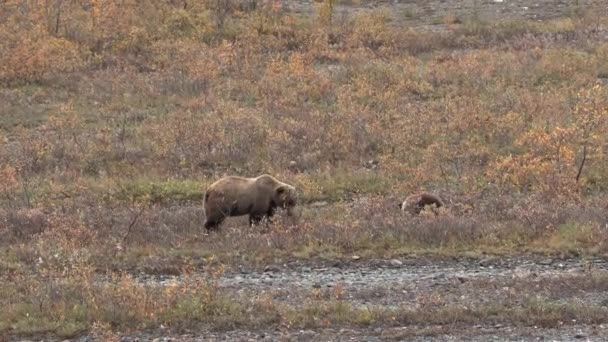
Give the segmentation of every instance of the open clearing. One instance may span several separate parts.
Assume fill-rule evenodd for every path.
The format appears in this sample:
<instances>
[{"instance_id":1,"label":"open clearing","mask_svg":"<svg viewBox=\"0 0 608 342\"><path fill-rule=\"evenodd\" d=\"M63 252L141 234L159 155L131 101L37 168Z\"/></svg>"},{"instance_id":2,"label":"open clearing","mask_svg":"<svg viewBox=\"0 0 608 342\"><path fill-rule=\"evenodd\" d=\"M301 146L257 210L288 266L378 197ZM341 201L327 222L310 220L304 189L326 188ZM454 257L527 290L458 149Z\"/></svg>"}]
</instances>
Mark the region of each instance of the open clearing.
<instances>
[{"instance_id":1,"label":"open clearing","mask_svg":"<svg viewBox=\"0 0 608 342\"><path fill-rule=\"evenodd\" d=\"M227 271L219 280L219 286L233 297L253 300L267 295L277 302L297 307L307 302L320 299L335 300L355 306L394 309L401 307L432 310L467 308L472 310L483 307L507 308L516 310L530 305L530 301L541 301L548 311L551 305L569 305L608 311L608 285L604 282L608 277L608 262L603 258L587 259L572 259L490 257L482 259L438 259L416 258L397 260L376 260L360 264L355 261L319 267L297 263L269 266L262 270L243 269ZM309 329L295 329L284 326L250 331L235 330L221 333L210 331L176 335L147 335L125 338L126 341L151 340L155 338L191 341L224 340L279 340L292 341L325 340L350 341L355 340L378 341L386 340L441 341L510 341L533 340L566 341L577 340L600 341L608 336L608 323L583 325L574 318L569 321L545 322L531 316L531 322L510 322L498 316L479 317L474 325L468 325L455 318L454 322L445 324L373 324L368 327L328 327ZM167 286L182 281L180 276L152 276L141 274L138 278L143 286Z\"/></svg>"}]
</instances>

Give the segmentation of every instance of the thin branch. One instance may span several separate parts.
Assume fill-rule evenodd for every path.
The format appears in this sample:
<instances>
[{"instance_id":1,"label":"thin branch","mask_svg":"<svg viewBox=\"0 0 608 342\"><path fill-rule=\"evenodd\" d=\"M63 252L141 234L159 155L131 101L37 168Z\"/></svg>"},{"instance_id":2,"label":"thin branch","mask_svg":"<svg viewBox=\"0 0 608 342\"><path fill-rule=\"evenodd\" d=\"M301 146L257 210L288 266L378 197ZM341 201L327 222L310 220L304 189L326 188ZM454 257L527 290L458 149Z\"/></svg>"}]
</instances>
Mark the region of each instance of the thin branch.
<instances>
[{"instance_id":1,"label":"thin branch","mask_svg":"<svg viewBox=\"0 0 608 342\"><path fill-rule=\"evenodd\" d=\"M62 0L57 0L56 4L57 8L56 15L55 30L54 28L55 34L55 36L59 36L58 35L60 23L61 14L62 10Z\"/></svg>"},{"instance_id":2,"label":"thin branch","mask_svg":"<svg viewBox=\"0 0 608 342\"><path fill-rule=\"evenodd\" d=\"M576 176L576 182L578 183L580 177L582 173L583 168L586 160L587 154L587 143L585 143L585 144L583 147L583 154L580 166L579 166L577 175Z\"/></svg>"},{"instance_id":3,"label":"thin branch","mask_svg":"<svg viewBox=\"0 0 608 342\"><path fill-rule=\"evenodd\" d=\"M144 206L142 206L132 220L129 226L128 226L126 235L123 237L122 241L123 245L127 238L130 234L133 227L136 223L139 217L140 217L144 210Z\"/></svg>"},{"instance_id":4,"label":"thin branch","mask_svg":"<svg viewBox=\"0 0 608 342\"><path fill-rule=\"evenodd\" d=\"M449 183L446 172L445 171L442 163L439 163L439 167L441 175L445 183L446 189L449 189Z\"/></svg>"}]
</instances>

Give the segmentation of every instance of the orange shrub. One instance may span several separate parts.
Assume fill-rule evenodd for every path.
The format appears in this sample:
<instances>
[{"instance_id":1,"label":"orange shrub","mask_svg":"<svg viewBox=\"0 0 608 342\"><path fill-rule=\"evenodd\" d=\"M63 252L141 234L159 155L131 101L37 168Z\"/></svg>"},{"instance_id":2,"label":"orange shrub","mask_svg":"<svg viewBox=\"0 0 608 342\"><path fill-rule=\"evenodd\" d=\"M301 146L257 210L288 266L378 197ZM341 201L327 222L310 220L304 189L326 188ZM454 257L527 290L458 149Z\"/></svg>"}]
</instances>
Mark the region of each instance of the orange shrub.
<instances>
[{"instance_id":1,"label":"orange shrub","mask_svg":"<svg viewBox=\"0 0 608 342\"><path fill-rule=\"evenodd\" d=\"M13 48L7 51L6 55L0 56L0 80L7 82L24 82L41 81L46 77L53 74L66 73L74 72L84 65L84 58L77 45L65 39L61 38L48 37L47 39L35 40L26 39Z\"/></svg>"}]
</instances>

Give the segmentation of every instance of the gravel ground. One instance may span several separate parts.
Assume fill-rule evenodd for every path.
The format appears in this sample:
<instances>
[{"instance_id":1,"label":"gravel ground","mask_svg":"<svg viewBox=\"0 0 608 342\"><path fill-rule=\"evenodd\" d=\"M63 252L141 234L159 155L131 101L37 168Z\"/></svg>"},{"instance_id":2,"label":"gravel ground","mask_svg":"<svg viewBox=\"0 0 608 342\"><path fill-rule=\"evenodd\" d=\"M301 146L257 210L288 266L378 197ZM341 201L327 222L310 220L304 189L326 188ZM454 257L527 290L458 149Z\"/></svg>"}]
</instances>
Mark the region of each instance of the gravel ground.
<instances>
[{"instance_id":1,"label":"gravel ground","mask_svg":"<svg viewBox=\"0 0 608 342\"><path fill-rule=\"evenodd\" d=\"M597 11L608 13L608 2L600 0L463 0L366 0L352 0L350 1L340 1L335 10L336 18L351 17L360 13L364 13L374 9L379 10L386 10L391 17L393 25L423 27L431 29L440 27L444 17L449 15L462 20L475 16L481 19L489 21L526 19L539 20L545 20L567 15L571 13L578 7L583 9L593 7ZM301 0L289 1L283 2L289 11L308 15L314 13L314 1L310 0L306 1Z\"/></svg>"},{"instance_id":2,"label":"gravel ground","mask_svg":"<svg viewBox=\"0 0 608 342\"><path fill-rule=\"evenodd\" d=\"M268 265L262 269L247 269L237 266L227 270L219 279L219 285L223 292L245 299L270 296L274 302L297 306L308 300L332 298L339 292L340 299L354 305L394 308L403 307L417 309L461 306L474 307L489 304L504 307L519 307L529 298L541 297L552 303L566 302L592 306L608 306L608 285L593 279L608 279L608 257L589 259L576 258L572 259L520 257L490 257L479 259L455 259L419 258L363 261L354 255L350 262L335 262L333 266L317 266L313 263L293 263L282 265ZM576 322L565 322L560 328L545 328L514 322L510 324L497 324L480 320L479 324L471 326L455 325L425 325L353 327L338 327L302 330L273 326L266 330L194 331L187 334L175 335L161 330L122 336L121 341L129 342L144 341L399 341L608 341L608 324L582 325ZM181 277L138 274L137 278L142 284L160 286L181 281ZM88 335L71 341L86 342L99 340Z\"/></svg>"},{"instance_id":3,"label":"gravel ground","mask_svg":"<svg viewBox=\"0 0 608 342\"><path fill-rule=\"evenodd\" d=\"M410 326L402 327L362 329L337 329L297 330L248 331L212 332L199 332L195 334L169 335L165 336L149 334L142 334L135 336L124 336L120 338L120 342L179 342L228 341L359 341L430 341L434 342L461 341L483 342L498 341L606 341L608 337L608 327L570 326L559 329L498 327L477 326L466 330L451 331L448 327L421 327ZM83 337L75 340L65 340L61 342L76 341L81 342L104 341L88 337ZM32 340L17 340L24 342L35 342ZM450 333L446 334L449 329Z\"/></svg>"},{"instance_id":4,"label":"gravel ground","mask_svg":"<svg viewBox=\"0 0 608 342\"><path fill-rule=\"evenodd\" d=\"M220 279L220 288L243 298L254 298L262 295L271 296L275 301L296 305L301 304L313 295L330 298L334 295L337 287L341 289L341 299L355 305L370 305L394 308L401 306L416 308L429 304L428 300L436 301L435 306L499 304L505 306L520 306L525 298L540 296L554 302L566 301L598 306L608 306L608 285L588 282L594 276L608 276L608 258L584 259L501 258L489 257L484 259L439 260L426 258L361 261L355 260L329 267L319 267L295 263L283 265L268 265L262 270L233 269L226 272ZM513 325L478 325L464 328L460 326L419 326L321 329L313 330L287 330L278 328L266 331L247 331L209 332L175 336L150 336L124 337L125 341L246 341L264 340L269 341L398 341L402 340L415 341L597 341L608 340L608 325L584 326L569 322L559 329ZM160 286L180 280L180 276L157 276L139 275L140 282Z\"/></svg>"},{"instance_id":5,"label":"gravel ground","mask_svg":"<svg viewBox=\"0 0 608 342\"><path fill-rule=\"evenodd\" d=\"M608 327L571 326L561 329L517 328L507 327L488 327L479 326L456 333L445 334L447 327L401 327L366 329L330 329L308 330L271 331L261 332L237 331L219 334L212 332L194 335L190 334L161 337L125 337L121 340L127 342L144 341L156 342L181 341L191 342L208 341L358 341L438 341L477 341L481 342L492 341L606 341L608 337ZM85 338L78 341L90 341Z\"/></svg>"}]
</instances>

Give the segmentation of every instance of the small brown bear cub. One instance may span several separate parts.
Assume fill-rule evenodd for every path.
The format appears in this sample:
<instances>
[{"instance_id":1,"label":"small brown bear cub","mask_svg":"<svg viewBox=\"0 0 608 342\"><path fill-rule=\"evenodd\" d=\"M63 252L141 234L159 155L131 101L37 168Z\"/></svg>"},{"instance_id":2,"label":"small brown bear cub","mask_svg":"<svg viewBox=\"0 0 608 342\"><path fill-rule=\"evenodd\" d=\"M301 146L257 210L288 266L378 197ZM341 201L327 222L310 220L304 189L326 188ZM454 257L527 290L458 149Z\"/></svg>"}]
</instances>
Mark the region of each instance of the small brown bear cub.
<instances>
[{"instance_id":1,"label":"small brown bear cub","mask_svg":"<svg viewBox=\"0 0 608 342\"><path fill-rule=\"evenodd\" d=\"M224 177L209 186L205 194L203 204L205 216L204 227L208 230L218 229L226 217L249 215L249 225L258 224L263 218L267 218L269 222L278 207L287 209L287 213L290 217L297 201L296 191L295 187L279 181L270 175L265 174L255 178L248 178L233 176Z\"/></svg>"},{"instance_id":2,"label":"small brown bear cub","mask_svg":"<svg viewBox=\"0 0 608 342\"><path fill-rule=\"evenodd\" d=\"M418 215L423 210L426 205L430 206L435 205L436 209L437 208L444 206L443 201L437 196L432 194L426 193L419 193L408 196L399 206L402 211L406 211L412 214Z\"/></svg>"}]
</instances>

